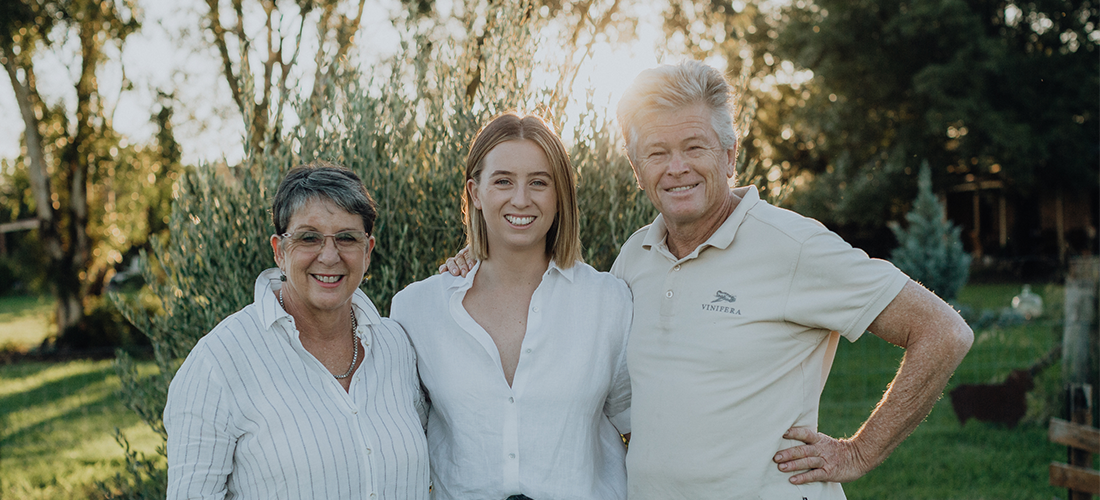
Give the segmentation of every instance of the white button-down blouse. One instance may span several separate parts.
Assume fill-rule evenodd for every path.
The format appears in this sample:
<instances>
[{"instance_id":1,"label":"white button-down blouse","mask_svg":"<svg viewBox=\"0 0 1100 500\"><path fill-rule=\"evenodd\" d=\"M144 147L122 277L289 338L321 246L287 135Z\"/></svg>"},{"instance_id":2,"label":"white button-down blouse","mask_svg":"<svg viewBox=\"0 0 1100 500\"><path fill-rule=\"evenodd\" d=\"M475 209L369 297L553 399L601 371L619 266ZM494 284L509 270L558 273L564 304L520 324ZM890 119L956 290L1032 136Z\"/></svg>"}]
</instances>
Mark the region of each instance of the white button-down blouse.
<instances>
[{"instance_id":1,"label":"white button-down blouse","mask_svg":"<svg viewBox=\"0 0 1100 500\"><path fill-rule=\"evenodd\" d=\"M382 318L364 293L357 289L352 299L364 356L347 393L322 364L303 347L292 319L280 306L272 291L278 287L278 268L262 273L255 284L255 302L227 318L197 343L171 382L163 420L168 437L168 498L312 499L427 499L429 486L427 450L422 419L424 408L415 369L415 354L404 332L396 322Z\"/></svg>"},{"instance_id":2,"label":"white button-down blouse","mask_svg":"<svg viewBox=\"0 0 1100 500\"><path fill-rule=\"evenodd\" d=\"M411 285L394 297L390 316L406 328L417 352L419 373L431 400L427 432L435 499L502 499L518 493L536 499L625 499L625 450L619 433L629 433L630 383L625 361L625 348L632 315L630 292L622 281L580 262L565 270L551 263L531 299L525 335L511 388L504 377L499 352L490 336L461 305L476 276L478 265L464 278L441 274Z\"/></svg>"}]
</instances>

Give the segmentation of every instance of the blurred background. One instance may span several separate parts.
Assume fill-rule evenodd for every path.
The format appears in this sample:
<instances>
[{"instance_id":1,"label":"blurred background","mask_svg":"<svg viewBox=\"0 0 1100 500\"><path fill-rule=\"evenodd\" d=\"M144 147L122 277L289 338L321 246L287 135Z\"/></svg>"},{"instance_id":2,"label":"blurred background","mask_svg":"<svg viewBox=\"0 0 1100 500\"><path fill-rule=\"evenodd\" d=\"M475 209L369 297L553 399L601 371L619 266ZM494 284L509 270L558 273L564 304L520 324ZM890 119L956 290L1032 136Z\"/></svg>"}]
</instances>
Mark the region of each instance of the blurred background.
<instances>
[{"instance_id":1,"label":"blurred background","mask_svg":"<svg viewBox=\"0 0 1100 500\"><path fill-rule=\"evenodd\" d=\"M321 157L356 169L379 204L378 246L364 289L384 313L394 292L429 274L464 243L459 199L466 148L482 122L505 109L539 113L559 128L577 169L585 260L606 271L625 238L656 215L634 182L613 113L620 94L639 72L658 64L698 58L724 71L741 93L735 110L741 139L737 184L756 184L768 201L817 219L872 256L889 260L955 305L975 330L976 344L948 387L1004 384L1012 370L1026 370L1031 381L1019 419L961 422L946 396L914 435L880 468L845 488L850 498L1068 498L1067 490L1050 486L1049 462L1066 460L1067 447L1047 438L1050 417L1071 418L1067 383L1098 383L1095 314L1100 178L1100 4L1092 1L895 0L739 1L543 0L0 0L0 184L0 498L163 498L164 465L161 411L170 378L195 341L224 317L250 302L254 277L271 263L267 209L272 189L290 167ZM841 348L822 398L821 431L850 436L879 400L903 352L867 335Z\"/></svg>"}]
</instances>

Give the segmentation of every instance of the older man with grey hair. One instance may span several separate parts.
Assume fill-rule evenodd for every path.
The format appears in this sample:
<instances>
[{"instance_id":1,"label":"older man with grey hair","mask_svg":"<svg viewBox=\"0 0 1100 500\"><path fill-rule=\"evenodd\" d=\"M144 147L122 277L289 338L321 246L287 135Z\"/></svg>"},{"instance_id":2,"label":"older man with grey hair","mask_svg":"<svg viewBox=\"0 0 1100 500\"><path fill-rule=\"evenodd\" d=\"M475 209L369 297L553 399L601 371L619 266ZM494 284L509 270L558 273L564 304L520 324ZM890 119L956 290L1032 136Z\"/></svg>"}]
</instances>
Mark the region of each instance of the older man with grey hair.
<instances>
[{"instance_id":1,"label":"older man with grey hair","mask_svg":"<svg viewBox=\"0 0 1100 500\"><path fill-rule=\"evenodd\" d=\"M611 271L630 285L634 302L634 320L628 348L628 364L632 381L632 438L627 458L629 496L632 500L689 498L844 499L840 483L857 479L881 463L927 415L972 343L973 333L950 306L885 261L872 259L815 221L761 201L755 186L733 188L737 141L730 110L733 91L721 73L698 61L646 70L634 82L620 102L618 113L636 180L660 213L651 225L638 230L624 245ZM853 342L867 330L906 350L901 366L878 406L855 435L841 440L816 432L819 400L840 335Z\"/></svg>"}]
</instances>

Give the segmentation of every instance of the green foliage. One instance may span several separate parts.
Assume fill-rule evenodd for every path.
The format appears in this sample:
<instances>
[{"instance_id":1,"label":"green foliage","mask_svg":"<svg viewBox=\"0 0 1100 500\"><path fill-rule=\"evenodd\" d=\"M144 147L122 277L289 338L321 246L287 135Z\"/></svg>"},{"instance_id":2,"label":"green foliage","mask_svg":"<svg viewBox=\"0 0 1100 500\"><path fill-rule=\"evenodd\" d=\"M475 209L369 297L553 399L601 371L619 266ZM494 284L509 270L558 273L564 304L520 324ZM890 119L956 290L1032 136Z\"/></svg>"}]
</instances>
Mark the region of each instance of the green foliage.
<instances>
[{"instance_id":1,"label":"green foliage","mask_svg":"<svg viewBox=\"0 0 1100 500\"><path fill-rule=\"evenodd\" d=\"M909 176L923 158L931 163L935 180L945 185L984 179L1004 181L1008 192L1024 193L1055 188L1080 192L1097 186L1100 89L1096 40L1100 7L1096 2L1030 2L946 0L922 2L820 0L792 3L782 11L785 19L774 45L777 56L814 72L809 96L787 119L807 125L793 129L807 141L818 143L813 153L818 159L801 165L814 175L807 191L797 194L795 209L828 222L874 226L897 216L904 205Z\"/></svg>"},{"instance_id":2,"label":"green foliage","mask_svg":"<svg viewBox=\"0 0 1100 500\"><path fill-rule=\"evenodd\" d=\"M3 235L8 255L0 257L0 296L7 293L22 294L39 294L48 292L45 280L45 270L48 265L48 260L41 249L41 244L37 231L15 231ZM17 169L15 163L0 159L0 221L8 222L35 217L29 178L25 169Z\"/></svg>"},{"instance_id":3,"label":"green foliage","mask_svg":"<svg viewBox=\"0 0 1100 500\"><path fill-rule=\"evenodd\" d=\"M0 187L0 221L37 217L42 221L34 237L19 236L19 249L33 249L33 253L16 253L14 257L27 276L21 280L32 290L40 282L56 296L59 344L90 345L83 333L95 330L97 318L85 318L85 307L94 307L115 265L164 225L174 172L179 160L178 148L170 138L170 107L163 105L152 121L159 127L158 141L151 145L132 145L112 127L110 102L99 93L98 69L116 50L121 51L127 37L141 28L135 3L129 0L19 0L0 3L0 61L8 74L23 123L22 153L12 164L4 163ZM75 102L48 101L38 92L35 64L45 61L67 65L66 72L77 77L69 91L75 93Z\"/></svg>"},{"instance_id":4,"label":"green foliage","mask_svg":"<svg viewBox=\"0 0 1100 500\"><path fill-rule=\"evenodd\" d=\"M123 448L126 458L125 474L119 472L107 480L95 484L95 492L88 497L95 500L102 499L125 500L154 499L162 498L167 487L167 470L163 466L163 459L156 455L149 457L145 454L134 449L121 430L116 427L115 436L116 442Z\"/></svg>"},{"instance_id":5,"label":"green foliage","mask_svg":"<svg viewBox=\"0 0 1100 500\"><path fill-rule=\"evenodd\" d=\"M792 193L803 171L817 169L821 158L815 151L817 140L803 132L814 123L802 118L799 112L816 89L813 81L803 82L791 76L791 70L777 58L776 38L787 20L772 2L745 2L694 0L670 2L663 15L665 32L674 51L676 43L684 43L683 50L698 60L725 59L727 77L733 80L740 95L741 108L737 110L737 121L742 140L738 146L743 160L739 166L737 183L741 185L756 184L765 200L777 205L784 203Z\"/></svg>"},{"instance_id":6,"label":"green foliage","mask_svg":"<svg viewBox=\"0 0 1100 500\"><path fill-rule=\"evenodd\" d=\"M584 260L598 270L609 270L622 245L631 234L654 219L657 212L644 193L638 188L629 161L615 139L615 129L602 117L590 114L580 120L574 131L574 137L584 138L572 147L572 162L577 168L577 197L580 210L580 235Z\"/></svg>"},{"instance_id":7,"label":"green foliage","mask_svg":"<svg viewBox=\"0 0 1100 500\"><path fill-rule=\"evenodd\" d=\"M892 251L891 260L901 270L946 300L954 300L969 277L970 255L964 251L959 237L961 229L945 219L943 210L932 190L931 173L926 161L920 168L918 184L918 196L914 202L912 211L907 214L908 227L891 226L900 245Z\"/></svg>"}]
</instances>

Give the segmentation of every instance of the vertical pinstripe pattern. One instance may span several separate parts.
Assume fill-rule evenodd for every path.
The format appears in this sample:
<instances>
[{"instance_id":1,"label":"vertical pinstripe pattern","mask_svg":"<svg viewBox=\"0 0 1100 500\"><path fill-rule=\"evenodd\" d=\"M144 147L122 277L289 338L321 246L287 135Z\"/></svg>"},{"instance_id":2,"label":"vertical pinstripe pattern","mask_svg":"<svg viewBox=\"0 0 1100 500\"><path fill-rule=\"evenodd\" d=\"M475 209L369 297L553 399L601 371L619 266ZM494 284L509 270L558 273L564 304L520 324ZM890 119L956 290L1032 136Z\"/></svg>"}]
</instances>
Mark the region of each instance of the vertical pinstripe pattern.
<instances>
[{"instance_id":1,"label":"vertical pinstripe pattern","mask_svg":"<svg viewBox=\"0 0 1100 500\"><path fill-rule=\"evenodd\" d=\"M272 268L256 279L256 301L223 321L194 347L171 383L164 418L168 439L169 485L167 498L314 499L427 499L429 481L427 448L422 424L423 404L416 372L416 358L406 334L396 322L381 318L367 297L357 290L353 300L365 355L362 363L354 374L348 394L316 358L303 348L290 316L282 310L272 292L279 271Z\"/></svg>"}]
</instances>

